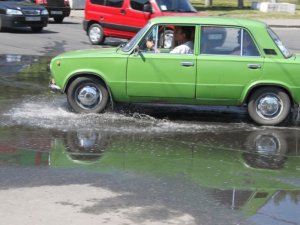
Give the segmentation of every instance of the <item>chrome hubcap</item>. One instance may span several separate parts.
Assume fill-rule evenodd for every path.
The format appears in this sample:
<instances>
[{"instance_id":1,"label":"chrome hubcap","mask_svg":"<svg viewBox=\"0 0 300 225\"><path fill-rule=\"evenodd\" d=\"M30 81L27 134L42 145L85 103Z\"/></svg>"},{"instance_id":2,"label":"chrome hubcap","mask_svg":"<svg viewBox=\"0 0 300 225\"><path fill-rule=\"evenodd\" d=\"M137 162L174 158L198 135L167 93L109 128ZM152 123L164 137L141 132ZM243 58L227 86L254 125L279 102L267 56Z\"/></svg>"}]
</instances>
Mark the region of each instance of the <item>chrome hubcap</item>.
<instances>
[{"instance_id":1,"label":"chrome hubcap","mask_svg":"<svg viewBox=\"0 0 300 225\"><path fill-rule=\"evenodd\" d=\"M165 34L164 40L165 38L164 48L171 48L173 39L173 34Z\"/></svg>"},{"instance_id":2,"label":"chrome hubcap","mask_svg":"<svg viewBox=\"0 0 300 225\"><path fill-rule=\"evenodd\" d=\"M82 108L87 109L91 109L98 105L102 100L102 94L99 88L91 85L92 86L85 86L77 89L76 94L76 101L78 105Z\"/></svg>"},{"instance_id":3,"label":"chrome hubcap","mask_svg":"<svg viewBox=\"0 0 300 225\"><path fill-rule=\"evenodd\" d=\"M274 136L270 135L263 135L258 137L257 137L255 141L256 149L258 153L263 154L276 154L280 148L278 141Z\"/></svg>"},{"instance_id":4,"label":"chrome hubcap","mask_svg":"<svg viewBox=\"0 0 300 225\"><path fill-rule=\"evenodd\" d=\"M93 27L90 31L89 35L91 40L94 42L99 41L101 37L101 30L97 27Z\"/></svg>"},{"instance_id":5,"label":"chrome hubcap","mask_svg":"<svg viewBox=\"0 0 300 225\"><path fill-rule=\"evenodd\" d=\"M79 143L80 147L87 148L89 148L95 145L97 140L97 135L94 133L78 133L77 136Z\"/></svg>"},{"instance_id":6,"label":"chrome hubcap","mask_svg":"<svg viewBox=\"0 0 300 225\"><path fill-rule=\"evenodd\" d=\"M268 94L258 99L257 104L256 110L257 112L261 117L268 118L272 119L280 115L282 108L282 103L281 101L276 95L272 94Z\"/></svg>"}]
</instances>

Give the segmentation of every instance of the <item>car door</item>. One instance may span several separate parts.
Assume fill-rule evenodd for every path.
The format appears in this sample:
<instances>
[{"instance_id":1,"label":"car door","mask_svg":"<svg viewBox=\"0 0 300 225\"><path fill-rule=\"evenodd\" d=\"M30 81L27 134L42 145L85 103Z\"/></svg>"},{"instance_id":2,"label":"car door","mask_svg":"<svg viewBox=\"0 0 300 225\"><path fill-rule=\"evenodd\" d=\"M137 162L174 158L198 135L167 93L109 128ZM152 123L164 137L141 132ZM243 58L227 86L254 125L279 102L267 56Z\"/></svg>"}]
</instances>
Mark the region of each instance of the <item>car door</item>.
<instances>
[{"instance_id":1,"label":"car door","mask_svg":"<svg viewBox=\"0 0 300 225\"><path fill-rule=\"evenodd\" d=\"M148 12L144 12L144 7L146 4L150 5L150 4L149 0L128 0L124 14L125 14L124 21L128 26L135 28L141 28L147 23L151 16L152 15Z\"/></svg>"},{"instance_id":2,"label":"car door","mask_svg":"<svg viewBox=\"0 0 300 225\"><path fill-rule=\"evenodd\" d=\"M146 44L145 43L149 38L154 39L157 47L158 43L161 43L158 37L163 36L159 31L164 30L157 26L149 32L148 36L143 39L139 45L140 51L130 55L128 59L127 78L127 95L133 97L144 97L167 98L195 98L196 67L196 56L193 54L171 54L169 49L149 50L145 49Z\"/></svg>"},{"instance_id":3,"label":"car door","mask_svg":"<svg viewBox=\"0 0 300 225\"><path fill-rule=\"evenodd\" d=\"M196 95L197 99L204 99L217 100L219 105L223 101L231 104L236 103L240 100L242 94L246 86L254 82L261 77L264 64L264 59L261 55L254 40L248 31L239 27L204 26L201 27L200 53L197 59L197 86ZM251 49L247 47L245 39L246 37L250 38Z\"/></svg>"}]
</instances>

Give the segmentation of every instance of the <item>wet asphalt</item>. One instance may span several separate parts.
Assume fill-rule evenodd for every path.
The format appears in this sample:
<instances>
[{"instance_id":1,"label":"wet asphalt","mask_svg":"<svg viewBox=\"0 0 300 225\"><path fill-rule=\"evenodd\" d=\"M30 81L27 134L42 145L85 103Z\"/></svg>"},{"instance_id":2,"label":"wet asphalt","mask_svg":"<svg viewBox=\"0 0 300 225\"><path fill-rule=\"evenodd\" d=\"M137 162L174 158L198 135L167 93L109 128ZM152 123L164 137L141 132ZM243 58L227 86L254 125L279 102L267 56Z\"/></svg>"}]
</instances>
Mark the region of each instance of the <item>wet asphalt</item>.
<instances>
[{"instance_id":1,"label":"wet asphalt","mask_svg":"<svg viewBox=\"0 0 300 225\"><path fill-rule=\"evenodd\" d=\"M234 224L281 225L300 224L300 134L298 113L294 111L290 123L280 127L261 127L252 123L244 107L209 107L124 104L102 114L78 115L69 110L65 96L51 93L47 87L50 75L47 68L53 54L31 55L27 54L0 54L0 214L3 224L121 224L194 224L199 225ZM298 49L291 40L292 49Z\"/></svg>"}]
</instances>

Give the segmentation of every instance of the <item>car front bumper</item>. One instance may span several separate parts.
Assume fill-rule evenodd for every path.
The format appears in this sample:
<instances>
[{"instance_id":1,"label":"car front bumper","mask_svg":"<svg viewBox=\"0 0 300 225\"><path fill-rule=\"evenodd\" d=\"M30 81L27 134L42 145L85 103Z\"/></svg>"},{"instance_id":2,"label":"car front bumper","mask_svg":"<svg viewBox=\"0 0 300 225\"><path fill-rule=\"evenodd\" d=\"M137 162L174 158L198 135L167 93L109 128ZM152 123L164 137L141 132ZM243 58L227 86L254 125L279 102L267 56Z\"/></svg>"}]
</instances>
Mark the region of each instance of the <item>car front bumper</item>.
<instances>
[{"instance_id":1,"label":"car front bumper","mask_svg":"<svg viewBox=\"0 0 300 225\"><path fill-rule=\"evenodd\" d=\"M1 16L2 26L4 28L23 27L46 27L48 23L48 15L31 16L21 15L3 15ZM34 17L35 18L37 19L39 16L40 20L34 21L32 21Z\"/></svg>"},{"instance_id":2,"label":"car front bumper","mask_svg":"<svg viewBox=\"0 0 300 225\"><path fill-rule=\"evenodd\" d=\"M55 81L53 80L55 79L51 79L49 83L49 86L48 86L51 91L57 93L62 93L62 91L60 87L56 85Z\"/></svg>"}]
</instances>

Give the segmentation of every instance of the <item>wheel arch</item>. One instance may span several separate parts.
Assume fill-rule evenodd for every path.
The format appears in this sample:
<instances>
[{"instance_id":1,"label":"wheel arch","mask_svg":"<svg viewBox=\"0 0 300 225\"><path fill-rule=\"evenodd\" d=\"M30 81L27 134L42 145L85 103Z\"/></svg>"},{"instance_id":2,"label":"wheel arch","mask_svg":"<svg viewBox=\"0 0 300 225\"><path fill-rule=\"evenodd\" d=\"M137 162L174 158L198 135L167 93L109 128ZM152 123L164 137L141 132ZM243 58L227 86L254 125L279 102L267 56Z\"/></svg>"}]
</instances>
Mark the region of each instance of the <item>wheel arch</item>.
<instances>
[{"instance_id":1,"label":"wheel arch","mask_svg":"<svg viewBox=\"0 0 300 225\"><path fill-rule=\"evenodd\" d=\"M112 93L110 87L108 83L101 75L91 72L80 72L72 75L67 81L62 92L65 93L67 92L70 85L75 79L82 77L86 77L95 78L102 83L103 83L109 94L110 102L110 103L113 109L114 103L114 101Z\"/></svg>"},{"instance_id":2,"label":"wheel arch","mask_svg":"<svg viewBox=\"0 0 300 225\"><path fill-rule=\"evenodd\" d=\"M287 93L289 97L292 104L296 103L295 102L293 97L289 89L286 87L282 85L278 84L257 84L259 85L255 85L249 88L244 96L242 103L244 104L248 104L251 96L256 91L259 89L269 87L273 87L278 88L282 90L286 93Z\"/></svg>"}]
</instances>

